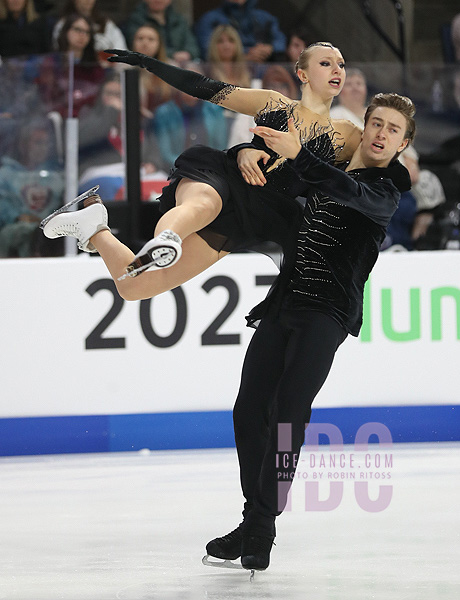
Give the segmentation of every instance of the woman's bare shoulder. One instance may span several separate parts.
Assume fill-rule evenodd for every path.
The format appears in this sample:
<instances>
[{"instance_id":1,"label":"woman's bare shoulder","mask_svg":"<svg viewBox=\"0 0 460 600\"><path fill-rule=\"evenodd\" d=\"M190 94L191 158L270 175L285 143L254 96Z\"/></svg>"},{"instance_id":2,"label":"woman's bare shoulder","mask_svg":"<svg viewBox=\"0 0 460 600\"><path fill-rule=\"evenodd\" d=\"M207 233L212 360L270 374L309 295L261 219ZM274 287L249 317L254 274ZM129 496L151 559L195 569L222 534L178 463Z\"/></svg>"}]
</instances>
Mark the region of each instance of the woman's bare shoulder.
<instances>
[{"instance_id":1,"label":"woman's bare shoulder","mask_svg":"<svg viewBox=\"0 0 460 600\"><path fill-rule=\"evenodd\" d=\"M358 126L347 119L331 119L331 123L334 129L341 131L346 137L359 134L360 136L362 133L362 129Z\"/></svg>"}]
</instances>

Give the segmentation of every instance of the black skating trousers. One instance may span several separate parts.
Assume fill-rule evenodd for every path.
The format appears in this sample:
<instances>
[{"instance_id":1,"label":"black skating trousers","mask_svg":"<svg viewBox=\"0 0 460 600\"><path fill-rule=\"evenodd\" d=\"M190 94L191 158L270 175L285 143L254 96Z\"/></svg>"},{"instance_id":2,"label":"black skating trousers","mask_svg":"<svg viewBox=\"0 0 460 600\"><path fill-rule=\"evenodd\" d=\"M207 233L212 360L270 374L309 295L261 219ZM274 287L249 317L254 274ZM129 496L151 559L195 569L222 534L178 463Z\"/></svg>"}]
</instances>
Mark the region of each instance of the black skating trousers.
<instances>
[{"instance_id":1,"label":"black skating trousers","mask_svg":"<svg viewBox=\"0 0 460 600\"><path fill-rule=\"evenodd\" d=\"M240 479L245 502L244 516L251 509L264 516L278 516L286 504L288 490L295 472L296 461L305 437L305 428L310 419L312 402L328 376L337 349L348 335L340 324L331 317L318 311L304 310L281 310L276 323L263 318L251 340L244 361L240 386L233 413L235 438L240 468ZM278 437L279 423L284 424L282 431Z\"/></svg>"}]
</instances>

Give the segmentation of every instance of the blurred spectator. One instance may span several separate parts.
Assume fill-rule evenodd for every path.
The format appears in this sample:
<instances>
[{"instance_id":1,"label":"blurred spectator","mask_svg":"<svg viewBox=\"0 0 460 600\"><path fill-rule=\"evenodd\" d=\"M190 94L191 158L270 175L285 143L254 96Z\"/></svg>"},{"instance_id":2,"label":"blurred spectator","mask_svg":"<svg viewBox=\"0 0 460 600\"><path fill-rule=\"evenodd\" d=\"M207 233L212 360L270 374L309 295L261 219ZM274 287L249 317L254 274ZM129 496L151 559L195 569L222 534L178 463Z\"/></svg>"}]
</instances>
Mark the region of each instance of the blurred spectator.
<instances>
[{"instance_id":1,"label":"blurred spectator","mask_svg":"<svg viewBox=\"0 0 460 600\"><path fill-rule=\"evenodd\" d=\"M292 65L296 64L302 51L309 45L309 36L305 28L300 27L291 31L288 37L288 41L284 60ZM291 78L295 85L297 91L295 98L301 98L301 83L297 75L295 68L291 68L290 71Z\"/></svg>"},{"instance_id":2,"label":"blurred spectator","mask_svg":"<svg viewBox=\"0 0 460 600\"><path fill-rule=\"evenodd\" d=\"M19 132L15 154L11 157L5 156L0 167L0 257L44 255L38 248L34 246L34 241L42 237L37 235L40 221L61 205L65 183L63 169L56 160L54 131L49 120L45 118L25 122Z\"/></svg>"},{"instance_id":3,"label":"blurred spectator","mask_svg":"<svg viewBox=\"0 0 460 600\"><path fill-rule=\"evenodd\" d=\"M172 167L177 156L192 145L203 144L219 149L224 149L228 147L228 121L224 113L225 109L221 106L197 99L182 92L178 92L171 101L161 105L156 109L153 127L162 157L168 168ZM202 71L196 63L189 63L186 68L200 72Z\"/></svg>"},{"instance_id":4,"label":"blurred spectator","mask_svg":"<svg viewBox=\"0 0 460 600\"><path fill-rule=\"evenodd\" d=\"M432 172L426 169L420 169L418 155L413 147L409 147L401 154L399 159L409 171L412 187L411 191L402 193L398 208L387 229L387 236L381 249L430 250L442 248L442 241L441 222L446 199L443 187L438 177Z\"/></svg>"},{"instance_id":5,"label":"blurred spectator","mask_svg":"<svg viewBox=\"0 0 460 600\"><path fill-rule=\"evenodd\" d=\"M452 41L454 49L455 60L460 63L460 13L452 18L451 27L451 33Z\"/></svg>"},{"instance_id":6,"label":"blurred spectator","mask_svg":"<svg viewBox=\"0 0 460 600\"><path fill-rule=\"evenodd\" d=\"M65 18L60 29L59 35L57 38L57 48L60 52L73 53L75 63L98 64L98 58L95 46L95 42L93 30L91 22L88 18L83 16L78 13L73 13Z\"/></svg>"},{"instance_id":7,"label":"blurred spectator","mask_svg":"<svg viewBox=\"0 0 460 600\"><path fill-rule=\"evenodd\" d=\"M132 47L133 38L136 31L141 25L150 24L157 28L165 42L168 57L173 59L179 63L183 63L193 59L199 58L199 50L197 42L194 35L185 18L180 14L175 11L171 5L171 0L145 0L138 5L128 18L125 28L128 44Z\"/></svg>"},{"instance_id":8,"label":"blurred spectator","mask_svg":"<svg viewBox=\"0 0 460 600\"><path fill-rule=\"evenodd\" d=\"M75 13L65 19L58 38L58 48L64 55L49 55L42 60L37 81L41 97L47 111L58 111L63 118L68 116L69 105L71 108L72 116L76 117L84 104L93 104L96 98L101 84L106 76L104 70L97 60L91 23L87 18ZM71 102L69 104L69 96L72 92Z\"/></svg>"},{"instance_id":9,"label":"blurred spectator","mask_svg":"<svg viewBox=\"0 0 460 600\"><path fill-rule=\"evenodd\" d=\"M46 53L50 47L49 34L47 22L45 18L38 15L35 9L33 0L0 0L0 56L3 57Z\"/></svg>"},{"instance_id":10,"label":"blurred spectator","mask_svg":"<svg viewBox=\"0 0 460 600\"><path fill-rule=\"evenodd\" d=\"M255 8L257 0L223 0L220 7L204 13L195 25L195 31L201 50L202 58L206 57L210 39L214 28L222 24L231 24L238 32L242 41L247 60L251 62L261 63L271 60L282 60L286 47L286 37L280 29L277 18L266 11Z\"/></svg>"},{"instance_id":11,"label":"blurred spectator","mask_svg":"<svg viewBox=\"0 0 460 600\"><path fill-rule=\"evenodd\" d=\"M74 14L79 14L87 18L92 24L94 35L94 45L97 52L112 48L127 49L127 45L124 36L118 26L96 7L97 0L67 0L64 5L61 13L62 17L56 24L53 31L53 45L54 49L58 49L58 38L64 22L66 18Z\"/></svg>"},{"instance_id":12,"label":"blurred spectator","mask_svg":"<svg viewBox=\"0 0 460 600\"><path fill-rule=\"evenodd\" d=\"M286 50L286 60L295 65L302 51L311 43L307 31L303 28L299 28L291 31L289 35Z\"/></svg>"},{"instance_id":13,"label":"blurred spectator","mask_svg":"<svg viewBox=\"0 0 460 600\"><path fill-rule=\"evenodd\" d=\"M332 107L330 113L331 118L338 119L347 119L363 129L364 129L364 117L367 106L367 87L365 75L358 68L348 68L346 80L342 90L337 98L338 104Z\"/></svg>"},{"instance_id":14,"label":"blurred spectator","mask_svg":"<svg viewBox=\"0 0 460 600\"><path fill-rule=\"evenodd\" d=\"M221 81L241 87L251 87L251 75L247 65L242 43L241 39L236 29L230 25L219 25L213 31L209 42L207 60L209 71L209 76L216 80Z\"/></svg>"},{"instance_id":15,"label":"blurred spectator","mask_svg":"<svg viewBox=\"0 0 460 600\"><path fill-rule=\"evenodd\" d=\"M83 107L79 119L79 169L81 174L80 186L86 189L95 185L100 185L99 194L103 200L111 200L115 199L124 181L124 165L122 161L121 119L122 111L121 84L118 76L111 74L104 83L94 107ZM152 174L162 169L158 159L159 152L151 132L142 133L142 145L143 171ZM164 171L161 176L165 180L168 176Z\"/></svg>"},{"instance_id":16,"label":"blurred spectator","mask_svg":"<svg viewBox=\"0 0 460 600\"><path fill-rule=\"evenodd\" d=\"M288 70L283 65L271 65L266 70L262 79L262 88L277 91L291 99L294 100L298 99L297 93L297 89Z\"/></svg>"},{"instance_id":17,"label":"blurred spectator","mask_svg":"<svg viewBox=\"0 0 460 600\"><path fill-rule=\"evenodd\" d=\"M460 134L456 134L444 141L433 151L420 156L420 162L422 166L434 172L440 178L447 200L446 212L456 211L460 196ZM460 69L454 70L451 89L453 94L453 110L449 113L452 115L451 122L457 122L460 118ZM450 224L446 222L446 228L450 228Z\"/></svg>"},{"instance_id":18,"label":"blurred spectator","mask_svg":"<svg viewBox=\"0 0 460 600\"><path fill-rule=\"evenodd\" d=\"M242 87L251 87L251 75L247 65L240 36L234 27L230 25L218 25L213 31L210 40L208 49L207 64L209 75L211 78ZM229 140L239 136L238 129L241 127L245 128L248 121L253 122L251 117L225 109L222 110L226 120ZM248 132L244 131L245 135L241 141L246 141ZM228 146L235 145L228 142Z\"/></svg>"},{"instance_id":19,"label":"blurred spectator","mask_svg":"<svg viewBox=\"0 0 460 600\"><path fill-rule=\"evenodd\" d=\"M10 58L3 60L0 66L0 157L11 152L13 143L16 137L21 121L27 116L31 116L40 113L42 108L36 85L28 80L25 73L26 60L17 58Z\"/></svg>"},{"instance_id":20,"label":"blurred spectator","mask_svg":"<svg viewBox=\"0 0 460 600\"><path fill-rule=\"evenodd\" d=\"M174 89L152 73L145 69L139 70L140 86L140 96L142 109L142 113L145 117L152 118L156 107L161 104L170 100L175 92ZM152 25L148 24L140 27L135 31L132 45L132 49L135 51L157 59L163 62L171 62L166 55L166 47L159 31Z\"/></svg>"},{"instance_id":21,"label":"blurred spectator","mask_svg":"<svg viewBox=\"0 0 460 600\"><path fill-rule=\"evenodd\" d=\"M438 148L431 153L423 157L421 160L430 164L437 165L452 166L460 173L460 135L458 134L443 142ZM456 68L453 73L452 84L451 88L453 97L452 107L450 113L454 122L460 120L460 69Z\"/></svg>"}]
</instances>

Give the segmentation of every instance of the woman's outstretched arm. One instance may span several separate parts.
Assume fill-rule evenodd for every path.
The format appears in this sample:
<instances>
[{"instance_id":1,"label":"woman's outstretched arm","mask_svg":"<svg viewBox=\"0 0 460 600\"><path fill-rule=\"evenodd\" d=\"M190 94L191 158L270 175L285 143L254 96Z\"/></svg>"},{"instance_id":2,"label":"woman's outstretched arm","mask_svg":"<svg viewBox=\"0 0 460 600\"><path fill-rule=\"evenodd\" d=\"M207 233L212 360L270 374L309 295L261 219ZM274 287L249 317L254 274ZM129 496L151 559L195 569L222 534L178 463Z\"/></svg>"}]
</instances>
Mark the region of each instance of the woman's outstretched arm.
<instances>
[{"instance_id":1,"label":"woman's outstretched arm","mask_svg":"<svg viewBox=\"0 0 460 600\"><path fill-rule=\"evenodd\" d=\"M116 49L109 49L104 52L114 55L108 58L109 62L123 63L144 68L148 70L173 87L192 96L218 104L233 111L254 116L264 107L272 96L272 92L268 90L244 88L239 87L223 82L214 80L194 71L180 68L136 52ZM281 95L277 94L284 102L289 102L289 99Z\"/></svg>"}]
</instances>

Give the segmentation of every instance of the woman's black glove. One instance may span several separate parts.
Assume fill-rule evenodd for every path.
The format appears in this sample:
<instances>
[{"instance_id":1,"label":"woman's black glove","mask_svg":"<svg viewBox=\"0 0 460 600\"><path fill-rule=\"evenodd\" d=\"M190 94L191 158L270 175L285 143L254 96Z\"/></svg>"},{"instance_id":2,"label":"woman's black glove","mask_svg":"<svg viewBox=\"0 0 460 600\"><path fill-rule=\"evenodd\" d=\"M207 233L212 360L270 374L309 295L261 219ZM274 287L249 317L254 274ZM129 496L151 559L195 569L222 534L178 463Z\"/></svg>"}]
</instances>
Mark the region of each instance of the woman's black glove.
<instances>
[{"instance_id":1,"label":"woman's black glove","mask_svg":"<svg viewBox=\"0 0 460 600\"><path fill-rule=\"evenodd\" d=\"M197 98L211 101L216 103L235 87L229 84L211 79L193 71L188 70L173 66L143 54L127 50L109 49L104 51L105 53L115 55L108 58L108 62L123 63L144 68L151 72L170 85L175 88ZM225 89L224 95L218 93Z\"/></svg>"},{"instance_id":2,"label":"woman's black glove","mask_svg":"<svg viewBox=\"0 0 460 600\"><path fill-rule=\"evenodd\" d=\"M115 49L108 49L103 52L109 54L114 54L117 56L112 56L108 58L108 62L115 62L128 64L134 66L144 67L147 68L144 64L142 58L150 58L150 60L155 60L145 55L140 53L127 50Z\"/></svg>"}]
</instances>

